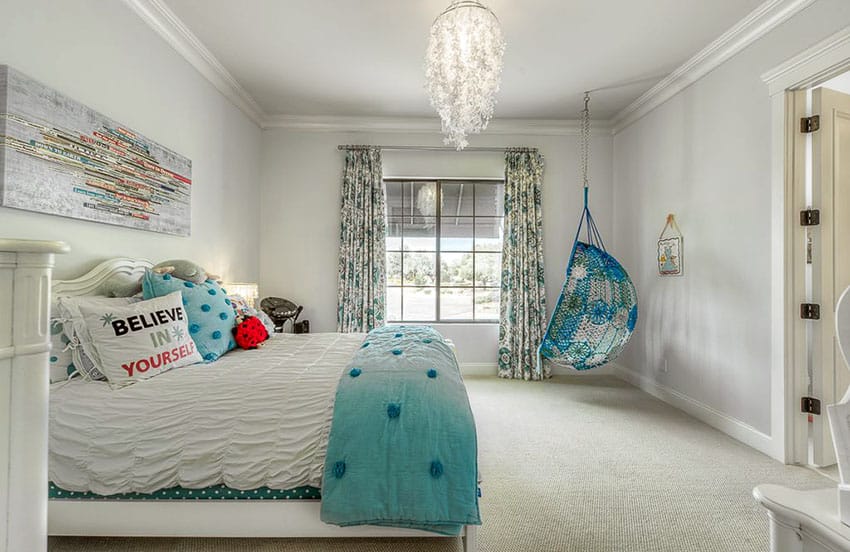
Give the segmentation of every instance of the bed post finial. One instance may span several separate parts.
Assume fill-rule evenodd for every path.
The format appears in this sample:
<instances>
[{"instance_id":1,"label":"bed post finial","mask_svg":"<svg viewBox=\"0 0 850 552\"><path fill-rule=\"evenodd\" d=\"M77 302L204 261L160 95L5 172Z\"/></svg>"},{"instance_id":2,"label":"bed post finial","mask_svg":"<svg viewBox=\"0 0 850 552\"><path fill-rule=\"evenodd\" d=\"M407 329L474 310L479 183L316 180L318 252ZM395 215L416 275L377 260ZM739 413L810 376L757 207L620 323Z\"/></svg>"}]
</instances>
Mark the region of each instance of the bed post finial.
<instances>
[{"instance_id":1,"label":"bed post finial","mask_svg":"<svg viewBox=\"0 0 850 552\"><path fill-rule=\"evenodd\" d=\"M465 533L463 537L463 548L464 552L477 552L478 548L478 526L472 525L465 525Z\"/></svg>"}]
</instances>

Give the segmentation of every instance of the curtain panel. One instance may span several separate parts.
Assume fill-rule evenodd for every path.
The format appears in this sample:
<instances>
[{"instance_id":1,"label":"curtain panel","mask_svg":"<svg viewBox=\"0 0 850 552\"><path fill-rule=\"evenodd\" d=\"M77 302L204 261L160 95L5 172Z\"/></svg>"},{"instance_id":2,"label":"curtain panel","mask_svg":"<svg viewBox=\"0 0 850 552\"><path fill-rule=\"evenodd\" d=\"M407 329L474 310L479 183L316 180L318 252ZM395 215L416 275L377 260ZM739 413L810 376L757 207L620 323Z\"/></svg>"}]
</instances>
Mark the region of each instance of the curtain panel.
<instances>
[{"instance_id":1,"label":"curtain panel","mask_svg":"<svg viewBox=\"0 0 850 552\"><path fill-rule=\"evenodd\" d=\"M346 150L342 187L340 249L338 271L338 305L337 328L338 332L366 332L385 324L386 268L386 238L385 195L382 177L382 157L379 148L359 148Z\"/></svg>"},{"instance_id":2,"label":"curtain panel","mask_svg":"<svg viewBox=\"0 0 850 552\"><path fill-rule=\"evenodd\" d=\"M542 227L542 182L544 165L543 156L536 150L507 150L505 161L505 213L500 304L499 351L499 377L539 381L550 376L549 367L537 366L537 352L545 331L546 318Z\"/></svg>"}]
</instances>

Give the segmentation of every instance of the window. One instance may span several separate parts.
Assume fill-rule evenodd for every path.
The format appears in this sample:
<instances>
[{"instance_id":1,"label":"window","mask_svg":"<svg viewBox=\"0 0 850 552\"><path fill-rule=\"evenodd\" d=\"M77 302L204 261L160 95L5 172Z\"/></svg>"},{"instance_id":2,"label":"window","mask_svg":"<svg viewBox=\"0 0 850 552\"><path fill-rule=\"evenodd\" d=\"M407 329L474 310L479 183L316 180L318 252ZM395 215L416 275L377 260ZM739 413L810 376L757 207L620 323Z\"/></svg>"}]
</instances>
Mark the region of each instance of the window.
<instances>
[{"instance_id":1,"label":"window","mask_svg":"<svg viewBox=\"0 0 850 552\"><path fill-rule=\"evenodd\" d=\"M480 180L385 180L388 224L387 251L387 320L391 322L496 322L499 318L499 301L503 221L504 182L500 181Z\"/></svg>"}]
</instances>

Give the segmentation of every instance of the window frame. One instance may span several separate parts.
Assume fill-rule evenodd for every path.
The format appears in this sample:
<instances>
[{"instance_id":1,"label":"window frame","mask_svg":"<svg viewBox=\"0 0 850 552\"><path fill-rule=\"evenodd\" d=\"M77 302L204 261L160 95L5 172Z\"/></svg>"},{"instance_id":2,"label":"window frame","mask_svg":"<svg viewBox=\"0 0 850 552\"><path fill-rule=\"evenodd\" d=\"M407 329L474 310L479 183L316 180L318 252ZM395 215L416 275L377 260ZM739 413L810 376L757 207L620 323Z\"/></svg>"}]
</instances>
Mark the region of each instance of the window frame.
<instances>
[{"instance_id":1,"label":"window frame","mask_svg":"<svg viewBox=\"0 0 850 552\"><path fill-rule=\"evenodd\" d=\"M404 253L417 253L417 251L404 251L404 217L419 217L423 215L393 215L387 211L386 215L387 223L396 218L402 218L401 229L401 244L398 250L386 249L386 253L400 253L400 285L386 285L388 295L391 288L400 290L401 320L390 320L387 314L387 323L444 324L462 324L491 325L500 323L498 318L475 319L475 299L477 290L495 291L500 292L501 284L489 286L476 284L476 253L503 255L503 249L498 251L476 251L475 237L478 219L500 219L504 230L505 212L498 215L476 215L476 184L505 185L504 178L464 178L386 177L381 180L386 193L388 183L400 184L403 190L403 184L432 183L436 186L435 235L435 276L433 285L420 286L404 284ZM473 230L471 250L455 250L443 252L441 245L442 223L442 187L443 183L452 184L460 183L472 185L472 215L460 215L460 217L469 219ZM472 282L470 286L442 285L441 253L454 254L472 254ZM472 289L473 309L473 319L441 319L441 291L443 289ZM430 288L435 290L434 320L423 319L421 320L404 318L404 292L405 288ZM421 253L432 253L432 251L421 251ZM405 194L402 190L402 202Z\"/></svg>"}]
</instances>

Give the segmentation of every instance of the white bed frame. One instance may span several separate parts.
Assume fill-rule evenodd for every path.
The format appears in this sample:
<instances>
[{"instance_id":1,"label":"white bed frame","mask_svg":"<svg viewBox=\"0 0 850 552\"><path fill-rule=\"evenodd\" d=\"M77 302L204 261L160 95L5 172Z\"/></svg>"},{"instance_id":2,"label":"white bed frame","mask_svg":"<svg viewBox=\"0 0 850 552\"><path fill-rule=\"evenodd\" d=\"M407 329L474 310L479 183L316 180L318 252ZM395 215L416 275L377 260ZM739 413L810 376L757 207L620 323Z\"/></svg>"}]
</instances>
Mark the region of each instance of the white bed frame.
<instances>
[{"instance_id":1,"label":"white bed frame","mask_svg":"<svg viewBox=\"0 0 850 552\"><path fill-rule=\"evenodd\" d=\"M153 501L83 500L48 500L48 534L53 535L88 536L226 537L260 537L271 538L294 537L425 537L450 538L423 531L372 526L340 527L323 523L320 519L320 500L264 501L238 500L203 501ZM145 269L153 265L147 260L117 258L102 263L86 274L74 280L56 281L52 288L54 297L104 294L102 290L112 288L118 279L122 288L139 280ZM464 551L469 552L477 551L477 526L466 526L462 532ZM46 488L46 476L41 482Z\"/></svg>"},{"instance_id":2,"label":"white bed frame","mask_svg":"<svg viewBox=\"0 0 850 552\"><path fill-rule=\"evenodd\" d=\"M54 255L68 252L65 243L24 240L0 239L0 552L34 551L46 550L47 452L50 332L49 327L49 308L50 286Z\"/></svg>"},{"instance_id":3,"label":"white bed frame","mask_svg":"<svg viewBox=\"0 0 850 552\"><path fill-rule=\"evenodd\" d=\"M754 498L767 510L770 529L770 552L845 552L850 549L850 527L842 523L839 514L839 505L838 490L834 487L823 489L799 491L778 485L766 484L757 486L753 491Z\"/></svg>"}]
</instances>

